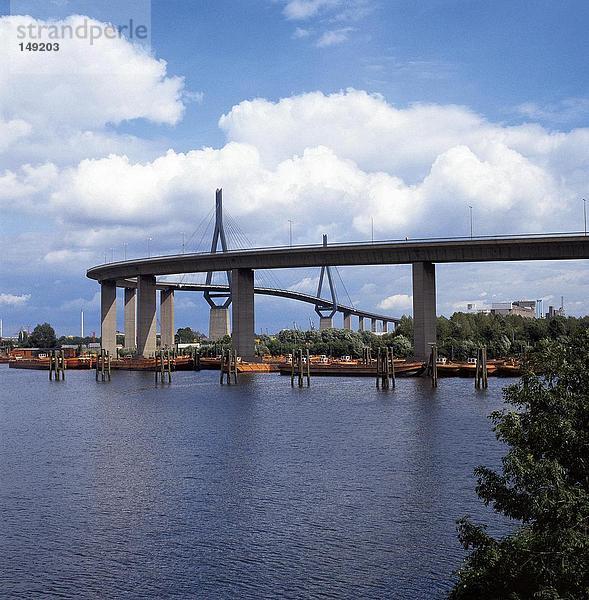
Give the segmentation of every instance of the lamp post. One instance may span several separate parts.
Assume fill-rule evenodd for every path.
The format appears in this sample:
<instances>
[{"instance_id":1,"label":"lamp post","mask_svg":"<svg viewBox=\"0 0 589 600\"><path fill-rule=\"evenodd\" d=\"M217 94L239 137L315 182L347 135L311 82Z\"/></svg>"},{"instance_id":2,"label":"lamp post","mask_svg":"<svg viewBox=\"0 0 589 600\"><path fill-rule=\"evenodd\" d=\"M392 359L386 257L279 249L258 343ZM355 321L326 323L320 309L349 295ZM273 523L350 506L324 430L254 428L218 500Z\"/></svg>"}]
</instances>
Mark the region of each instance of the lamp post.
<instances>
[{"instance_id":1,"label":"lamp post","mask_svg":"<svg viewBox=\"0 0 589 600\"><path fill-rule=\"evenodd\" d=\"M148 258L150 258L150 243L152 239L153 238L149 237L147 239L147 246Z\"/></svg>"},{"instance_id":2,"label":"lamp post","mask_svg":"<svg viewBox=\"0 0 589 600\"><path fill-rule=\"evenodd\" d=\"M182 232L182 254L186 253L185 252L185 232Z\"/></svg>"},{"instance_id":3,"label":"lamp post","mask_svg":"<svg viewBox=\"0 0 589 600\"><path fill-rule=\"evenodd\" d=\"M586 199L583 198L583 202L584 222L584 234L586 237L587 233L587 218L586 203Z\"/></svg>"},{"instance_id":4,"label":"lamp post","mask_svg":"<svg viewBox=\"0 0 589 600\"><path fill-rule=\"evenodd\" d=\"M125 241L123 244L124 256L124 260L127 260L127 245L128 245Z\"/></svg>"},{"instance_id":5,"label":"lamp post","mask_svg":"<svg viewBox=\"0 0 589 600\"><path fill-rule=\"evenodd\" d=\"M289 219L288 221L289 225L289 246L292 247L292 220Z\"/></svg>"},{"instance_id":6,"label":"lamp post","mask_svg":"<svg viewBox=\"0 0 589 600\"><path fill-rule=\"evenodd\" d=\"M473 208L470 204L468 207L469 208L470 220L470 237L472 240L473 236Z\"/></svg>"},{"instance_id":7,"label":"lamp post","mask_svg":"<svg viewBox=\"0 0 589 600\"><path fill-rule=\"evenodd\" d=\"M374 243L374 220L372 216L371 217L371 243Z\"/></svg>"}]
</instances>

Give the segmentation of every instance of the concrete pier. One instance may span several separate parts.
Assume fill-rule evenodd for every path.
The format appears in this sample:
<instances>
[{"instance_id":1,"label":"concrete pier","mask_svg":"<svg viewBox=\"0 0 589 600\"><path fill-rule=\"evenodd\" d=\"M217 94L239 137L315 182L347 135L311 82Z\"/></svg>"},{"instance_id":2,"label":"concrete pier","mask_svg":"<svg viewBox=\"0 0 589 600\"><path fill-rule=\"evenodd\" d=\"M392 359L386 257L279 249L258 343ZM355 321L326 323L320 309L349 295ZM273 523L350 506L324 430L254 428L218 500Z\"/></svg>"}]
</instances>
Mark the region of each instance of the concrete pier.
<instances>
[{"instance_id":1,"label":"concrete pier","mask_svg":"<svg viewBox=\"0 0 589 600\"><path fill-rule=\"evenodd\" d=\"M126 348L136 348L136 288L124 288L124 330L125 340L124 344Z\"/></svg>"},{"instance_id":2,"label":"concrete pier","mask_svg":"<svg viewBox=\"0 0 589 600\"><path fill-rule=\"evenodd\" d=\"M424 361L428 359L431 348L431 344L436 343L436 298L435 265L430 262L420 262L412 264L413 288L413 312L414 334L414 350L415 358Z\"/></svg>"},{"instance_id":3,"label":"concrete pier","mask_svg":"<svg viewBox=\"0 0 589 600\"><path fill-rule=\"evenodd\" d=\"M375 318L371 318L371 330L373 333L377 331L377 321Z\"/></svg>"},{"instance_id":4,"label":"concrete pier","mask_svg":"<svg viewBox=\"0 0 589 600\"><path fill-rule=\"evenodd\" d=\"M116 281L101 281L101 348L107 350L114 356L116 356Z\"/></svg>"},{"instance_id":5,"label":"concrete pier","mask_svg":"<svg viewBox=\"0 0 589 600\"><path fill-rule=\"evenodd\" d=\"M145 357L153 355L156 350L156 280L155 276L147 275L142 275L138 277L138 296L137 319L137 353Z\"/></svg>"},{"instance_id":6,"label":"concrete pier","mask_svg":"<svg viewBox=\"0 0 589 600\"><path fill-rule=\"evenodd\" d=\"M325 317L321 316L320 319L319 331L323 330L332 329L333 327L333 322L332 317Z\"/></svg>"},{"instance_id":7,"label":"concrete pier","mask_svg":"<svg viewBox=\"0 0 589 600\"><path fill-rule=\"evenodd\" d=\"M209 339L214 340L218 340L225 336L230 334L229 309L221 306L213 306L210 308L209 327Z\"/></svg>"},{"instance_id":8,"label":"concrete pier","mask_svg":"<svg viewBox=\"0 0 589 600\"><path fill-rule=\"evenodd\" d=\"M343 324L343 328L347 330L351 330L352 329L351 320L351 314L349 313L344 313Z\"/></svg>"},{"instance_id":9,"label":"concrete pier","mask_svg":"<svg viewBox=\"0 0 589 600\"><path fill-rule=\"evenodd\" d=\"M359 316L361 317L359 317L358 331L362 332L365 328L364 323L364 317Z\"/></svg>"},{"instance_id":10,"label":"concrete pier","mask_svg":"<svg viewBox=\"0 0 589 600\"><path fill-rule=\"evenodd\" d=\"M246 361L250 361L255 359L255 348L254 329L255 325L254 310L254 271L251 269L233 269L231 281L232 299L232 338L233 348L242 359Z\"/></svg>"},{"instance_id":11,"label":"concrete pier","mask_svg":"<svg viewBox=\"0 0 589 600\"><path fill-rule=\"evenodd\" d=\"M383 333L388 333L388 322L384 320L382 322L382 329Z\"/></svg>"},{"instance_id":12,"label":"concrete pier","mask_svg":"<svg viewBox=\"0 0 589 600\"><path fill-rule=\"evenodd\" d=\"M160 321L161 333L160 344L162 348L167 347L174 347L175 343L174 306L174 290L170 289L165 289L160 291Z\"/></svg>"}]
</instances>

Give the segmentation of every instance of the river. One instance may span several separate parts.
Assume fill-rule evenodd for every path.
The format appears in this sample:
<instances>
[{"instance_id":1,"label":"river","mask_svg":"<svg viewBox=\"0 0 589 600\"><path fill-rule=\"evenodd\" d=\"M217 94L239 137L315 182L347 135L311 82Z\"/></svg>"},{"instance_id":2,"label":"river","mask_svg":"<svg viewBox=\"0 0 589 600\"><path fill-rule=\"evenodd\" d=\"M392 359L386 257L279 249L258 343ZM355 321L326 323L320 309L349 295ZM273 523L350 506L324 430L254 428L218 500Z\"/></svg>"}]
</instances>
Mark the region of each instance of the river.
<instances>
[{"instance_id":1,"label":"river","mask_svg":"<svg viewBox=\"0 0 589 600\"><path fill-rule=\"evenodd\" d=\"M174 372L172 384L155 387L151 373L113 372L112 383L96 383L92 371L69 371L65 382L49 382L47 372L15 370L0 364L0 593L3 598L381 598L420 599L443 598L452 585L452 575L464 555L456 536L455 519L467 513L490 524L491 533L504 531L507 526L475 497L473 467L482 464L497 468L505 448L495 440L488 414L502 405L501 388L510 381L491 378L489 390L475 392L472 379L442 379L436 391L426 379L398 379L396 390L378 391L371 379L313 378L311 388L291 389L289 378L272 374L241 377L238 386L219 386L217 372Z\"/></svg>"}]
</instances>

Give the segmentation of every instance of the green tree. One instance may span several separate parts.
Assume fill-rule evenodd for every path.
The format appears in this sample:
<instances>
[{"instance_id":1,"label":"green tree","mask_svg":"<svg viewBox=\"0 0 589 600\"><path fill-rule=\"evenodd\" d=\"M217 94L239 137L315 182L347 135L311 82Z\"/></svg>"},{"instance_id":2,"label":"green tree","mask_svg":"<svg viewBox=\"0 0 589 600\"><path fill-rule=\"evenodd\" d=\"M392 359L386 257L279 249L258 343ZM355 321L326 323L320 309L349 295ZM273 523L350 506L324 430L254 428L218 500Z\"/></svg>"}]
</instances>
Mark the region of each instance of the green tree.
<instances>
[{"instance_id":1,"label":"green tree","mask_svg":"<svg viewBox=\"0 0 589 600\"><path fill-rule=\"evenodd\" d=\"M460 519L458 527L460 540L464 547L472 550L458 574L458 582L449 597L455 600L469 599L589 599L589 404L587 394L589 387L589 330L574 338L542 343L532 359L532 367L518 384L508 387L504 392L505 399L514 409L492 413L497 438L509 445L500 474L482 466L476 470L478 478L477 494L497 511L520 523L510 535L496 539L487 534L485 527L474 524L467 518Z\"/></svg>"},{"instance_id":2,"label":"green tree","mask_svg":"<svg viewBox=\"0 0 589 600\"><path fill-rule=\"evenodd\" d=\"M47 348L55 348L57 345L57 340L55 332L51 325L48 323L43 323L36 326L28 338L27 343L28 347Z\"/></svg>"},{"instance_id":3,"label":"green tree","mask_svg":"<svg viewBox=\"0 0 589 600\"><path fill-rule=\"evenodd\" d=\"M193 330L189 327L186 327L177 329L176 338L178 343L186 343L190 344L201 340L205 336L199 332Z\"/></svg>"}]
</instances>

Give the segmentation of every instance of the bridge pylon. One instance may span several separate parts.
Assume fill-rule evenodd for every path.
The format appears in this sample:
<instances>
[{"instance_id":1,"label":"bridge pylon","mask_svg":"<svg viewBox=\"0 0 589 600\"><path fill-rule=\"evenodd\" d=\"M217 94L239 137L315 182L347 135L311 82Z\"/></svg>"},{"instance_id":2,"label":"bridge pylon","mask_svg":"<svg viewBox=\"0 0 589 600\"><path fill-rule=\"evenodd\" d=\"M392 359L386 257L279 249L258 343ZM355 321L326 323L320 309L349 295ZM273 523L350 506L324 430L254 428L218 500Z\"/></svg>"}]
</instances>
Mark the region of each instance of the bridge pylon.
<instances>
[{"instance_id":1,"label":"bridge pylon","mask_svg":"<svg viewBox=\"0 0 589 600\"><path fill-rule=\"evenodd\" d=\"M229 292L212 292L208 290L204 292L204 297L210 308L209 331L209 338L215 340L219 339L230 333L229 318L229 307L232 301L231 286L231 271L226 271L227 284L229 287ZM215 222L210 253L214 254L218 252L227 252L228 248L223 223L222 196L222 188L216 189L215 204ZM206 277L206 285L212 284L213 276L214 272L207 272Z\"/></svg>"},{"instance_id":2,"label":"bridge pylon","mask_svg":"<svg viewBox=\"0 0 589 600\"><path fill-rule=\"evenodd\" d=\"M317 298L321 298L321 294L324 282L326 278L328 283L331 299L331 306L327 308L322 307L315 305L315 312L320 316L320 330L329 329L333 328L333 317L338 310L338 304L336 291L332 275L330 266L322 266L321 269L317 292ZM327 234L323 234L323 246L327 247Z\"/></svg>"}]
</instances>

